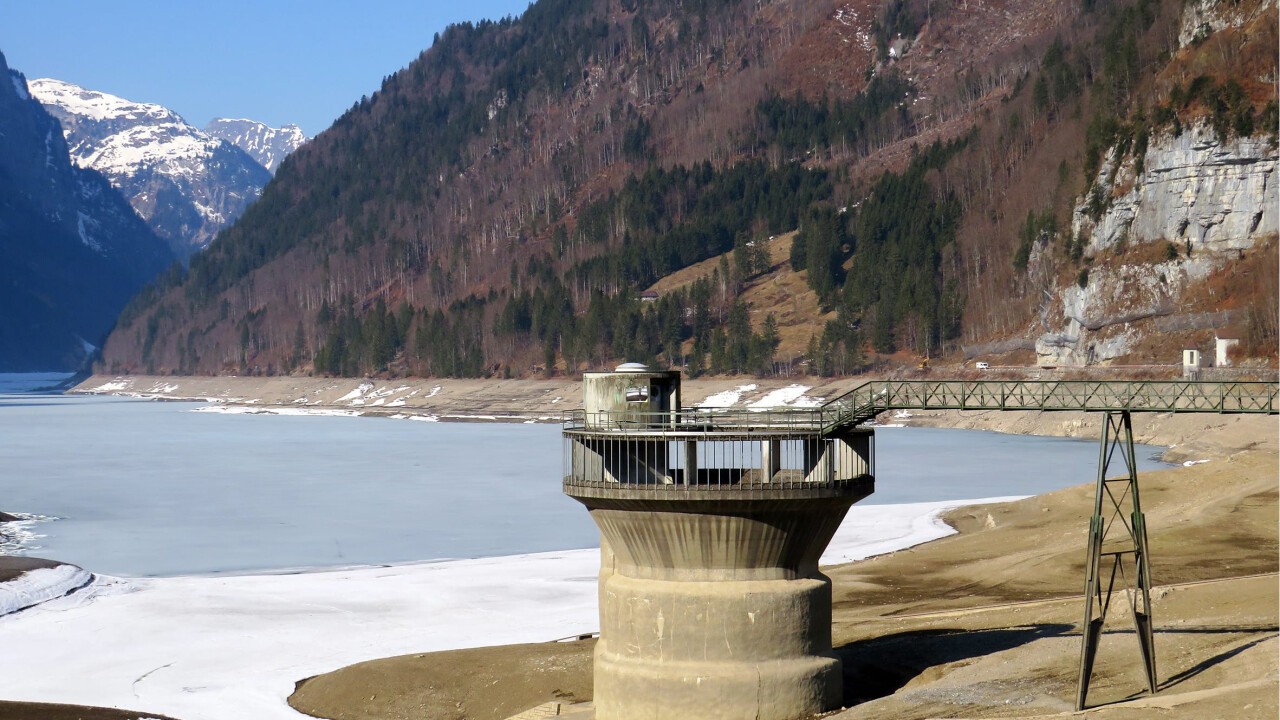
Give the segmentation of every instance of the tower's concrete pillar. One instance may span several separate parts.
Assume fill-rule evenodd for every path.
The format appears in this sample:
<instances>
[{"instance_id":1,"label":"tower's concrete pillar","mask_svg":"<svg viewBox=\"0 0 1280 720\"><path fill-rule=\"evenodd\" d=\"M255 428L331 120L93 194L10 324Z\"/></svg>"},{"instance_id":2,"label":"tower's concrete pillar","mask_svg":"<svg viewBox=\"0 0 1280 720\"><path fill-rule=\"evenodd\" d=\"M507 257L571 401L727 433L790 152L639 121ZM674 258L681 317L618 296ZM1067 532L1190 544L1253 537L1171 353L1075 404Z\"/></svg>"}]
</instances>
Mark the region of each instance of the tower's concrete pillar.
<instances>
[{"instance_id":1,"label":"tower's concrete pillar","mask_svg":"<svg viewBox=\"0 0 1280 720\"><path fill-rule=\"evenodd\" d=\"M631 497L619 489L608 498L576 496L588 508L601 531L602 561L600 580L601 638L596 648L594 701L598 720L736 719L789 720L839 706L842 690L841 667L831 648L831 583L818 569L818 559L852 502L870 492L869 480L858 494L829 493L829 497L787 498L788 492L753 491L756 499L671 500Z\"/></svg>"}]
</instances>

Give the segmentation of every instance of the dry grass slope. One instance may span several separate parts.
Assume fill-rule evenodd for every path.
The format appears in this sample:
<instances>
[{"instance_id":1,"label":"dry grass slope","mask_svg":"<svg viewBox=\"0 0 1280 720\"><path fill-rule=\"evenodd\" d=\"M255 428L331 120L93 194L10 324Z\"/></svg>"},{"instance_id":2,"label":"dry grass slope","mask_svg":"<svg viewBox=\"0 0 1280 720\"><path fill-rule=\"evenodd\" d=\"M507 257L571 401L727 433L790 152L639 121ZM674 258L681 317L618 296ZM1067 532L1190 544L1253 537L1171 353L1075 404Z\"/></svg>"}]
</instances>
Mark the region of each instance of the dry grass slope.
<instances>
[{"instance_id":1,"label":"dry grass slope","mask_svg":"<svg viewBox=\"0 0 1280 720\"><path fill-rule=\"evenodd\" d=\"M780 341L776 357L781 361L805 354L810 337L821 334L825 322L835 317L835 311L824 311L807 281L807 272L792 272L789 262L790 247L798 232L794 231L769 238L767 248L770 259L769 271L747 282L740 296L748 308L753 329L758 332L763 326L767 315L772 312L778 325ZM721 265L722 260L731 262L731 252L700 262L664 277L647 289L662 295L685 287L702 278L710 278Z\"/></svg>"}]
</instances>

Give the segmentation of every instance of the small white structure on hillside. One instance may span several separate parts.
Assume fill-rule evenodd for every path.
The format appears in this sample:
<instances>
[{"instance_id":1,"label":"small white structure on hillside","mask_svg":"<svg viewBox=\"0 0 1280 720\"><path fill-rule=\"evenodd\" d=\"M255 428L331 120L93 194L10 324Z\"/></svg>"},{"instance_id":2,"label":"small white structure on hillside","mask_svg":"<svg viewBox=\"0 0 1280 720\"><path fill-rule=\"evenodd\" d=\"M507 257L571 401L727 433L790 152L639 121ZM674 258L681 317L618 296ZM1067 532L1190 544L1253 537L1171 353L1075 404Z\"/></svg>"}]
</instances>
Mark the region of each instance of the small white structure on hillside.
<instances>
[{"instance_id":1,"label":"small white structure on hillside","mask_svg":"<svg viewBox=\"0 0 1280 720\"><path fill-rule=\"evenodd\" d=\"M1237 347L1240 341L1237 335L1233 334L1219 333L1215 335L1215 367L1230 367L1232 363L1230 355L1233 348Z\"/></svg>"},{"instance_id":2,"label":"small white structure on hillside","mask_svg":"<svg viewBox=\"0 0 1280 720\"><path fill-rule=\"evenodd\" d=\"M1199 350L1194 348L1184 348L1182 354L1183 373L1184 377L1191 377L1200 371L1201 364L1201 354Z\"/></svg>"}]
</instances>

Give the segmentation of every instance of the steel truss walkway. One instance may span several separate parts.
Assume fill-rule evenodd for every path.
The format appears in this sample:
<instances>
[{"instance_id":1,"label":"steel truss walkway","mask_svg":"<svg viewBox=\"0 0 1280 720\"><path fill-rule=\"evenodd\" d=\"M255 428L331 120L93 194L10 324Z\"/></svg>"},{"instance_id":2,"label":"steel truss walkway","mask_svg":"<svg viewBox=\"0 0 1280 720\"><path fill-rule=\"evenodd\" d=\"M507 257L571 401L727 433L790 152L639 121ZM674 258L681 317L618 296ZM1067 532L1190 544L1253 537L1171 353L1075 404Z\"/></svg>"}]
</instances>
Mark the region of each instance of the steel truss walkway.
<instances>
[{"instance_id":1,"label":"steel truss walkway","mask_svg":"<svg viewBox=\"0 0 1280 720\"><path fill-rule=\"evenodd\" d=\"M1242 413L1276 414L1280 384L1273 382L1111 381L890 381L865 383L826 403L821 409L824 428L830 432L868 422L882 412L899 409L1087 411L1103 412Z\"/></svg>"},{"instance_id":2,"label":"steel truss walkway","mask_svg":"<svg viewBox=\"0 0 1280 720\"><path fill-rule=\"evenodd\" d=\"M1096 653L1114 590L1123 590L1139 645L1149 692L1153 694L1158 690L1150 596L1150 564L1145 517L1141 509L1130 414L1138 412L1173 413L1276 414L1280 384L1271 382L1103 381L891 381L865 383L818 408L823 434L833 436L874 419L878 414L895 409L1085 411L1106 413L1100 444L1100 455L1086 561L1082 639L1075 710L1084 710ZM1123 465L1124 474L1113 478L1106 477L1113 465Z\"/></svg>"}]
</instances>

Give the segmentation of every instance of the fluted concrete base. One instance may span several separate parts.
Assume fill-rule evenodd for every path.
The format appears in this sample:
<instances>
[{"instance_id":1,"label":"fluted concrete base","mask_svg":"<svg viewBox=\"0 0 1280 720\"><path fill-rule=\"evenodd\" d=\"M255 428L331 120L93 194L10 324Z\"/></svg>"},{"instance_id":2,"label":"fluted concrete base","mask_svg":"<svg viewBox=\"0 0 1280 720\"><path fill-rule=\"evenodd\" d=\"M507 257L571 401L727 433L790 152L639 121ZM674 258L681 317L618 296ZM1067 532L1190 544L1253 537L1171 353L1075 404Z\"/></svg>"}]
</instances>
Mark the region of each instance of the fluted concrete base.
<instances>
[{"instance_id":1,"label":"fluted concrete base","mask_svg":"<svg viewBox=\"0 0 1280 720\"><path fill-rule=\"evenodd\" d=\"M600 583L601 638L596 648L594 701L597 720L701 720L726 719L791 720L838 707L843 692L841 666L831 649L831 584L818 570L817 560L853 501L872 491L870 479L824 498L788 498L782 491L772 497L749 500L670 501L574 496L589 507L603 537Z\"/></svg>"},{"instance_id":2,"label":"fluted concrete base","mask_svg":"<svg viewBox=\"0 0 1280 720\"><path fill-rule=\"evenodd\" d=\"M742 720L746 718L765 720L791 720L812 715L838 706L841 698L841 666L836 658L816 658L754 663L673 663L661 666L639 666L629 663L616 663L606 656L596 655L595 705L596 719L629 718L633 720Z\"/></svg>"},{"instance_id":3,"label":"fluted concrete base","mask_svg":"<svg viewBox=\"0 0 1280 720\"><path fill-rule=\"evenodd\" d=\"M602 614L601 639L596 648L594 693L597 717L654 720L673 718L789 720L838 706L842 694L840 661L831 654L830 624L831 592L827 578L763 581L669 582L636 579L614 574L601 586L602 601L611 610Z\"/></svg>"}]
</instances>

